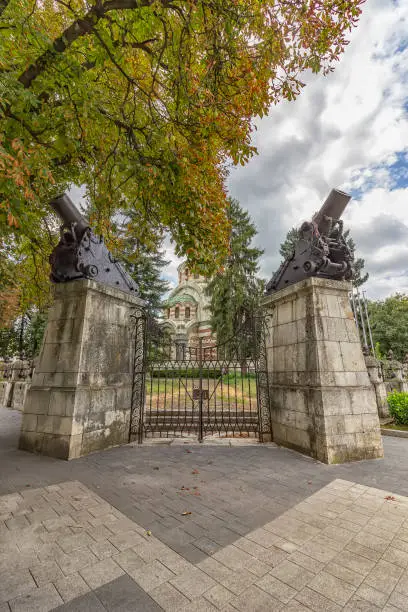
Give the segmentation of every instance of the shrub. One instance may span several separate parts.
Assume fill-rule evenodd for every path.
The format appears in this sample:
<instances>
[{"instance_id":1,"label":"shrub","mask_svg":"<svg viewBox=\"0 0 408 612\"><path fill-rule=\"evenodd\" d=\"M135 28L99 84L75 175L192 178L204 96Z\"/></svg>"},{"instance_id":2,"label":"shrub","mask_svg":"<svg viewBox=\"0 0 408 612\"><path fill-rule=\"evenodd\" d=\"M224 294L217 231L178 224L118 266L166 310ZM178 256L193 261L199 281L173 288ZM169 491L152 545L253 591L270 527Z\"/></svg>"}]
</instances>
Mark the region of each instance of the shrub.
<instances>
[{"instance_id":1,"label":"shrub","mask_svg":"<svg viewBox=\"0 0 408 612\"><path fill-rule=\"evenodd\" d=\"M398 392L394 391L388 395L388 402L390 415L394 418L396 424L403 425L408 425L408 392Z\"/></svg>"}]
</instances>

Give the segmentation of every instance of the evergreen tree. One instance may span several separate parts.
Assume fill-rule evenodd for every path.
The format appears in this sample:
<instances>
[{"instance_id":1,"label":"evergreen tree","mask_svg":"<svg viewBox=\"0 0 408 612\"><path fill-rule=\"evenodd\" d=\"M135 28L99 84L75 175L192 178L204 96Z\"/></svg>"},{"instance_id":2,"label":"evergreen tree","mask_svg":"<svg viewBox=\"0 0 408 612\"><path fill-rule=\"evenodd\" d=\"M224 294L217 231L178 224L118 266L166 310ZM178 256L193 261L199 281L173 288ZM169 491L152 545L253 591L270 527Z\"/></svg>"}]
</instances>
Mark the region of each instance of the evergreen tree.
<instances>
[{"instance_id":1,"label":"evergreen tree","mask_svg":"<svg viewBox=\"0 0 408 612\"><path fill-rule=\"evenodd\" d=\"M153 251L139 246L137 257L129 259L124 258L124 266L135 281L138 284L141 298L147 302L146 307L148 312L151 316L156 317L160 314L160 310L162 303L164 294L170 289L169 283L162 278L162 271L169 263L164 256L164 251L160 249Z\"/></svg>"},{"instance_id":2,"label":"evergreen tree","mask_svg":"<svg viewBox=\"0 0 408 612\"><path fill-rule=\"evenodd\" d=\"M299 229L293 227L288 232L284 241L280 246L279 252L283 259L284 260L292 255L299 237ZM363 274L363 270L365 266L365 260L359 257L354 259L352 266L353 273L352 282L355 287L358 287L362 285L370 278L368 273ZM352 254L355 255L356 247L355 243L350 234L350 229L344 231L343 235Z\"/></svg>"},{"instance_id":3,"label":"evergreen tree","mask_svg":"<svg viewBox=\"0 0 408 612\"><path fill-rule=\"evenodd\" d=\"M244 326L251 322L253 315L263 291L263 281L256 277L259 269L259 259L263 251L250 245L257 231L247 211L243 210L238 201L230 198L228 213L230 223L229 252L223 266L210 281L207 287L207 292L211 299L210 305L212 330L216 333L218 345L240 335Z\"/></svg>"}]
</instances>

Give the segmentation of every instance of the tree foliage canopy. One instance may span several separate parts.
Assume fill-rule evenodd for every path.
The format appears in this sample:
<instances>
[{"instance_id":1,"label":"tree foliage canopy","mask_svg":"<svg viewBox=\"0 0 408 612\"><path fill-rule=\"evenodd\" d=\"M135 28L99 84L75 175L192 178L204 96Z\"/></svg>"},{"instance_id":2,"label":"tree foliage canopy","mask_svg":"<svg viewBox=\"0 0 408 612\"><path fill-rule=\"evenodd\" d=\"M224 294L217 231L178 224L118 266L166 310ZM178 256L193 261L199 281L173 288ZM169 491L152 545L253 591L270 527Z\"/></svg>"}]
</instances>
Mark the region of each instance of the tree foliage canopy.
<instances>
[{"instance_id":1,"label":"tree foliage canopy","mask_svg":"<svg viewBox=\"0 0 408 612\"><path fill-rule=\"evenodd\" d=\"M263 292L263 283L257 276L259 268L259 259L263 251L252 246L252 241L258 232L247 211L242 208L237 200L231 199L228 214L231 227L229 245L229 254L225 261L223 266L208 283L207 292L210 297L211 325L213 330L216 334L218 343L222 343L232 339L234 335L239 334L244 324L252 319L256 309L259 305L259 299Z\"/></svg>"},{"instance_id":2,"label":"tree foliage canopy","mask_svg":"<svg viewBox=\"0 0 408 612\"><path fill-rule=\"evenodd\" d=\"M17 250L22 236L37 250L35 240L52 226L46 204L50 196L72 184L84 185L93 207L93 226L114 243L117 238L112 226L116 210L129 208L136 212L136 220L126 230L141 239L159 226L170 231L182 256L214 270L226 255L229 234L225 182L228 164L244 164L254 153L251 138L253 117L266 114L270 106L285 98L292 101L303 87L299 77L304 70L328 72L344 50L349 30L357 23L364 0L101 0L0 0L0 227L2 235L12 235Z\"/></svg>"},{"instance_id":3,"label":"tree foliage canopy","mask_svg":"<svg viewBox=\"0 0 408 612\"><path fill-rule=\"evenodd\" d=\"M392 350L396 359L403 360L408 352L408 295L398 294L389 297L382 301L370 301L368 305L370 320L374 342L379 344L379 348L382 355L387 355L390 349Z\"/></svg>"}]
</instances>

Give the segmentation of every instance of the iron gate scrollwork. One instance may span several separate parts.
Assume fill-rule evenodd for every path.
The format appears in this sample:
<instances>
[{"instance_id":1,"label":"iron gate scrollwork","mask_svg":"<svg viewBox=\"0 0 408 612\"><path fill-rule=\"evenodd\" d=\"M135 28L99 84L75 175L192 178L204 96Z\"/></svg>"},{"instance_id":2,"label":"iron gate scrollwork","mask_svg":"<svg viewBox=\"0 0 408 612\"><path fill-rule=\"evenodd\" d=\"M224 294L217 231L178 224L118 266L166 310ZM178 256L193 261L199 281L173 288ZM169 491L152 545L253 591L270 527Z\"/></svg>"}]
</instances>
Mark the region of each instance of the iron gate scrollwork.
<instances>
[{"instance_id":1,"label":"iron gate scrollwork","mask_svg":"<svg viewBox=\"0 0 408 612\"><path fill-rule=\"evenodd\" d=\"M199 338L195 346L187 346L182 338L171 336L166 330L142 311L138 311L134 316L133 331L134 351L130 439L142 442L144 437L170 437L196 435L200 442L207 436L228 437L254 437L262 441L271 439L271 429L269 391L265 339L265 319L260 316L251 316L236 335L227 342L214 346L209 343L210 339Z\"/></svg>"}]
</instances>

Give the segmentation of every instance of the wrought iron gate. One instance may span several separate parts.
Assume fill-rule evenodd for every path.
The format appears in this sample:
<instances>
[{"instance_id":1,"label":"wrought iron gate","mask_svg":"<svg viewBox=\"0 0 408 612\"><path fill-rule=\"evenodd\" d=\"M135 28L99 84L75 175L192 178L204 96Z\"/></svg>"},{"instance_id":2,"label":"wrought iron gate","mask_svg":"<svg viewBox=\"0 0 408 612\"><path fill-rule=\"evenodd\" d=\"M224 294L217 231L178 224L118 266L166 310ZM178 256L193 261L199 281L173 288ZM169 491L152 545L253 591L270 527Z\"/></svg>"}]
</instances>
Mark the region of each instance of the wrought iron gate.
<instances>
[{"instance_id":1,"label":"wrought iron gate","mask_svg":"<svg viewBox=\"0 0 408 612\"><path fill-rule=\"evenodd\" d=\"M264 432L270 433L269 394L264 333L264 319L253 316L232 339L225 343L215 346L206 345L200 337L196 346L187 346L177 339L172 337L154 321L140 311L134 318L134 354L130 438L142 442L144 437L178 437L196 435L199 441L209 436L226 437L254 437L262 441Z\"/></svg>"}]
</instances>

